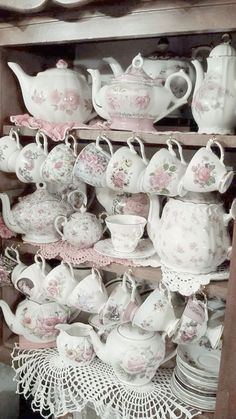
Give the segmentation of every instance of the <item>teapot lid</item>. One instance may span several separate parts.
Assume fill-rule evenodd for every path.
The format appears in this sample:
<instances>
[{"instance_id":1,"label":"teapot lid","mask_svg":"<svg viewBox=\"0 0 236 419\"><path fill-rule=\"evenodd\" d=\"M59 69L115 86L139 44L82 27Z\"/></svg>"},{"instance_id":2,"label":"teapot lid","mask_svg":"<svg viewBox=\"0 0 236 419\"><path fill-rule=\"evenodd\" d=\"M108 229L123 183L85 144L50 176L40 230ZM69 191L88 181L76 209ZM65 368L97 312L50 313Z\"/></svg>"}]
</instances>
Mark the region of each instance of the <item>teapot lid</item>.
<instances>
[{"instance_id":1,"label":"teapot lid","mask_svg":"<svg viewBox=\"0 0 236 419\"><path fill-rule=\"evenodd\" d=\"M133 340L144 340L152 338L155 334L155 332L150 332L136 326L133 326L132 323L124 323L126 324L122 324L117 327L117 332L123 337Z\"/></svg>"},{"instance_id":2,"label":"teapot lid","mask_svg":"<svg viewBox=\"0 0 236 419\"><path fill-rule=\"evenodd\" d=\"M222 40L223 42L212 49L211 53L209 55L210 58L216 57L227 56L236 56L236 51L234 47L232 46L231 45L231 37L229 34L225 34L222 36Z\"/></svg>"},{"instance_id":3,"label":"teapot lid","mask_svg":"<svg viewBox=\"0 0 236 419\"><path fill-rule=\"evenodd\" d=\"M169 42L167 38L163 37L158 41L157 50L145 56L146 59L155 60L173 60L178 59L178 60L182 59L183 60L187 60L187 58L186 57L182 57L167 48L169 48Z\"/></svg>"},{"instance_id":4,"label":"teapot lid","mask_svg":"<svg viewBox=\"0 0 236 419\"><path fill-rule=\"evenodd\" d=\"M72 69L69 69L68 67L68 63L62 59L59 59L56 64L56 67L50 68L45 70L38 73L38 75L43 75L47 74L48 75L58 75L58 74L63 76L67 75L71 75L73 74L78 75L78 73Z\"/></svg>"},{"instance_id":5,"label":"teapot lid","mask_svg":"<svg viewBox=\"0 0 236 419\"><path fill-rule=\"evenodd\" d=\"M142 57L140 53L134 57L132 61L132 63L127 69L125 73L115 77L112 81L116 81L114 82L121 81L127 81L127 82L152 85L154 86L156 84L154 80L143 70L144 59Z\"/></svg>"}]
</instances>

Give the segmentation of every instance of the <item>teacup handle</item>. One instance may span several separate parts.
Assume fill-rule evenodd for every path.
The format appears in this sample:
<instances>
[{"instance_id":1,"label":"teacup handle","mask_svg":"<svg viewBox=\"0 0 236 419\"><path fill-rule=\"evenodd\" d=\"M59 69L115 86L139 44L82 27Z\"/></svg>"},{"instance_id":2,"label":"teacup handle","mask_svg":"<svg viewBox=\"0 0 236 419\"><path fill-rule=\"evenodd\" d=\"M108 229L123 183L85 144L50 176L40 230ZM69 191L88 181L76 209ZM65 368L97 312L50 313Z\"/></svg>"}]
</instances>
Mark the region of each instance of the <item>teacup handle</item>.
<instances>
[{"instance_id":1,"label":"teacup handle","mask_svg":"<svg viewBox=\"0 0 236 419\"><path fill-rule=\"evenodd\" d=\"M107 218L108 214L105 212L103 212L99 214L98 218L102 225L104 223L106 218ZM107 229L108 228L106 224L104 224L103 232L101 233L104 233Z\"/></svg>"},{"instance_id":2,"label":"teacup handle","mask_svg":"<svg viewBox=\"0 0 236 419\"><path fill-rule=\"evenodd\" d=\"M148 165L148 161L146 157L145 152L144 145L142 141L139 137L135 136L131 136L133 137L129 137L127 141L127 145L128 145L132 153L137 154L137 153L132 143L133 141L137 141L140 147L141 156L143 161L146 164L144 165Z\"/></svg>"},{"instance_id":3,"label":"teacup handle","mask_svg":"<svg viewBox=\"0 0 236 419\"><path fill-rule=\"evenodd\" d=\"M17 264L20 264L21 262L19 255L19 254L18 250L11 246L12 247L6 247L6 248L4 252L5 256L9 258L8 259L12 260L13 262L17 262ZM11 252L15 253L15 259L14 256L13 257L9 252Z\"/></svg>"},{"instance_id":4,"label":"teacup handle","mask_svg":"<svg viewBox=\"0 0 236 419\"><path fill-rule=\"evenodd\" d=\"M77 156L77 143L76 139L72 134L68 134L65 139L65 145L69 148L71 149L71 145L72 147L73 154L76 158Z\"/></svg>"},{"instance_id":5,"label":"teacup handle","mask_svg":"<svg viewBox=\"0 0 236 419\"><path fill-rule=\"evenodd\" d=\"M132 289L131 294L131 302L134 302L135 300L136 284L134 280L130 274L129 272L125 272L123 276L122 287L124 291L127 291L127 280L129 280L131 284Z\"/></svg>"},{"instance_id":6,"label":"teacup handle","mask_svg":"<svg viewBox=\"0 0 236 419\"><path fill-rule=\"evenodd\" d=\"M102 277L100 272L97 268L93 267L92 270L92 275L94 276L96 275L98 279L100 287L101 292L103 292L103 286L102 288L103 282Z\"/></svg>"},{"instance_id":7,"label":"teacup handle","mask_svg":"<svg viewBox=\"0 0 236 419\"><path fill-rule=\"evenodd\" d=\"M54 221L54 226L56 230L59 234L61 236L62 240L65 240L65 237L62 231L61 230L61 229L68 221L66 216L60 215L56 217ZM62 222L59 226L59 220L62 220Z\"/></svg>"},{"instance_id":8,"label":"teacup handle","mask_svg":"<svg viewBox=\"0 0 236 419\"><path fill-rule=\"evenodd\" d=\"M34 256L34 260L36 264L37 263L39 266L40 264L41 270L44 276L46 276L45 268L46 268L45 260L43 256L38 253Z\"/></svg>"},{"instance_id":9,"label":"teacup handle","mask_svg":"<svg viewBox=\"0 0 236 419\"><path fill-rule=\"evenodd\" d=\"M83 191L79 190L73 190L68 194L68 198L67 198L69 203L75 211L80 211L81 213L86 212L87 206L87 197L85 193ZM83 200L82 201L81 206L79 208L73 205L72 200L72 198L75 194L82 195Z\"/></svg>"},{"instance_id":10,"label":"teacup handle","mask_svg":"<svg viewBox=\"0 0 236 419\"><path fill-rule=\"evenodd\" d=\"M39 130L36 134L35 140L38 147L43 148L43 151L46 156L48 153L48 144L46 135L42 132L40 131ZM41 142L42 139L42 144Z\"/></svg>"},{"instance_id":11,"label":"teacup handle","mask_svg":"<svg viewBox=\"0 0 236 419\"><path fill-rule=\"evenodd\" d=\"M97 149L100 149L98 150L103 151L103 149L100 145L100 141L103 140L107 143L110 151L111 157L113 154L113 147L109 139L104 135L99 135L96 140L96 143L95 144Z\"/></svg>"},{"instance_id":12,"label":"teacup handle","mask_svg":"<svg viewBox=\"0 0 236 419\"><path fill-rule=\"evenodd\" d=\"M223 165L224 163L224 149L222 145L213 137L214 138L209 139L206 145L206 149L209 150L211 150L213 145L216 144L220 150L220 161Z\"/></svg>"},{"instance_id":13,"label":"teacup handle","mask_svg":"<svg viewBox=\"0 0 236 419\"><path fill-rule=\"evenodd\" d=\"M11 128L9 134L10 137L16 141L17 147L19 149L21 149L21 146L18 133L14 128Z\"/></svg>"},{"instance_id":14,"label":"teacup handle","mask_svg":"<svg viewBox=\"0 0 236 419\"><path fill-rule=\"evenodd\" d=\"M171 137L170 137L166 142L169 151L172 156L176 157L176 154L174 150L173 149L173 145L171 144L176 144L178 148L179 155L180 157L181 163L186 165L187 164L183 156L183 150L181 144L175 139Z\"/></svg>"},{"instance_id":15,"label":"teacup handle","mask_svg":"<svg viewBox=\"0 0 236 419\"><path fill-rule=\"evenodd\" d=\"M62 260L61 265L67 266L70 272L72 278L75 279L74 274L73 268L70 262L64 261L63 262Z\"/></svg>"}]
</instances>

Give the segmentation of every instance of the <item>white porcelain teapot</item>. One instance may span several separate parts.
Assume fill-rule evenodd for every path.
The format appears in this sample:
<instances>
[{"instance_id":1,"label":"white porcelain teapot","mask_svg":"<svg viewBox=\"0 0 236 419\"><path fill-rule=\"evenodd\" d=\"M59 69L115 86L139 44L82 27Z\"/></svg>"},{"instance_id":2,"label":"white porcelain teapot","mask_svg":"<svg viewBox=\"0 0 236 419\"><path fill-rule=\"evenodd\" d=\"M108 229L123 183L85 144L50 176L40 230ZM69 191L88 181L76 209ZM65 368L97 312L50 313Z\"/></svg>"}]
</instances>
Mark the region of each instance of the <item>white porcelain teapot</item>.
<instances>
[{"instance_id":1,"label":"white porcelain teapot","mask_svg":"<svg viewBox=\"0 0 236 419\"><path fill-rule=\"evenodd\" d=\"M236 123L235 117L236 103L236 50L230 44L229 35L225 34L223 37L223 42L219 45L213 48L207 60L207 72L204 73L201 63L197 60L192 61L196 71L196 82L193 96L192 107L192 113L195 120L198 125L198 133L219 134L233 134Z\"/></svg>"},{"instance_id":2,"label":"white porcelain teapot","mask_svg":"<svg viewBox=\"0 0 236 419\"><path fill-rule=\"evenodd\" d=\"M233 201L229 214L225 212L222 202L217 199L214 194L188 193L185 197L169 198L163 209L161 217L160 216L160 207L159 198L154 195L150 195L150 210L148 220L147 228L149 236L163 264L167 267L176 271L197 274L208 273L216 271L217 267L228 258L231 250L231 242L227 227L229 221L235 217L236 205L236 200Z\"/></svg>"},{"instance_id":3,"label":"white porcelain teapot","mask_svg":"<svg viewBox=\"0 0 236 419\"><path fill-rule=\"evenodd\" d=\"M96 111L101 117L110 121L111 128L136 131L141 130L153 130L153 124L166 116L174 110L186 103L192 88L192 82L186 73L182 70L172 74L167 78L164 86L151 78L143 69L144 60L139 53L133 60L131 65L124 74L120 74L114 77L109 84L101 87L101 79L99 71L90 69L87 71L91 74L92 80L92 94L93 104ZM187 86L187 90L181 98L177 98L173 93L171 89L171 83L176 77L185 79Z\"/></svg>"},{"instance_id":4,"label":"white porcelain teapot","mask_svg":"<svg viewBox=\"0 0 236 419\"><path fill-rule=\"evenodd\" d=\"M46 71L40 72L34 77L28 76L17 63L8 62L8 66L12 69L19 81L21 88L25 105L30 114L37 118L53 123L80 122L87 122L91 117L92 107L91 92L84 76L73 70L67 68L68 66L64 60L60 59L56 64L56 68L48 69Z\"/></svg>"},{"instance_id":5,"label":"white porcelain teapot","mask_svg":"<svg viewBox=\"0 0 236 419\"><path fill-rule=\"evenodd\" d=\"M0 193L0 199L2 203L3 218L5 223L9 229L18 234L23 234L23 240L27 242L44 243L48 243L58 241L58 236L54 226L54 220L56 216L64 214L64 216L73 212L73 207L67 202L65 202L48 192L45 183L41 183L36 185L36 191L19 199L18 203L14 205L12 209L10 207L10 201L8 195L5 193Z\"/></svg>"}]
</instances>

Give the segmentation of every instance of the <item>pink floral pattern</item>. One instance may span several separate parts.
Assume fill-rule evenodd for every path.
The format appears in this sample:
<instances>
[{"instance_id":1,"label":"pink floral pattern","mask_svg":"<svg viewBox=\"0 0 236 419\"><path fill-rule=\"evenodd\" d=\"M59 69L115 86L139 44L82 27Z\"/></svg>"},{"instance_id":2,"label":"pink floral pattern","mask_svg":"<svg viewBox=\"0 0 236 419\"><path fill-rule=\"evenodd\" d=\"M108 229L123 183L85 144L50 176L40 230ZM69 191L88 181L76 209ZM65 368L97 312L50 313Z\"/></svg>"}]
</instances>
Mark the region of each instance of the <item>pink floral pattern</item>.
<instances>
[{"instance_id":1,"label":"pink floral pattern","mask_svg":"<svg viewBox=\"0 0 236 419\"><path fill-rule=\"evenodd\" d=\"M47 340L51 338L54 339L59 332L55 327L57 324L66 323L68 319L68 316L61 312L56 312L52 315L47 317L42 317L42 314L39 313L36 317L32 318L28 312L27 308L23 310L21 322L22 326L27 329L28 333L29 333L43 340Z\"/></svg>"},{"instance_id":2,"label":"pink floral pattern","mask_svg":"<svg viewBox=\"0 0 236 419\"><path fill-rule=\"evenodd\" d=\"M117 214L127 214L143 216L143 217L147 218L149 211L150 202L149 198L147 194L141 193L134 194L124 193L126 194L122 194L116 195L116 196L113 201L112 209L112 213Z\"/></svg>"},{"instance_id":3,"label":"pink floral pattern","mask_svg":"<svg viewBox=\"0 0 236 419\"><path fill-rule=\"evenodd\" d=\"M24 159L24 163L23 165L19 167L19 174L23 177L25 181L30 182L34 181L33 180L33 177L31 173L35 168L35 161L36 161L41 157L42 153L43 152L34 152L31 150L26 150L22 155Z\"/></svg>"},{"instance_id":4,"label":"pink floral pattern","mask_svg":"<svg viewBox=\"0 0 236 419\"><path fill-rule=\"evenodd\" d=\"M83 345L79 346L79 345L75 347L70 347L67 343L65 346L65 353L68 358L76 362L81 363L86 363L91 362L95 355L93 348L94 347L90 344Z\"/></svg>"},{"instance_id":5,"label":"pink floral pattern","mask_svg":"<svg viewBox=\"0 0 236 419\"><path fill-rule=\"evenodd\" d=\"M49 94L49 101L51 105L55 111L61 111L67 114L72 115L79 108L81 100L80 95L73 89L64 89L62 92L57 89L53 89ZM46 99L43 91L38 92L36 88L31 97L32 101L34 101L39 106L43 105ZM89 104L87 102L87 107Z\"/></svg>"},{"instance_id":6,"label":"pink floral pattern","mask_svg":"<svg viewBox=\"0 0 236 419\"><path fill-rule=\"evenodd\" d=\"M124 186L129 186L131 175L132 177L132 160L128 159L125 159L114 162L111 175L110 180L114 188L119 190L123 190Z\"/></svg>"},{"instance_id":7,"label":"pink floral pattern","mask_svg":"<svg viewBox=\"0 0 236 419\"><path fill-rule=\"evenodd\" d=\"M149 182L151 187L151 191L154 192L167 195L170 193L169 186L172 181L172 180L177 169L178 168L174 165L170 165L166 163L161 166L156 168L155 171L150 173L149 178Z\"/></svg>"},{"instance_id":8,"label":"pink floral pattern","mask_svg":"<svg viewBox=\"0 0 236 419\"><path fill-rule=\"evenodd\" d=\"M105 175L106 169L110 159L110 155L102 150L100 150L93 144L89 144L80 153L74 168L74 175L76 176L85 182L93 186L97 187L101 187L105 185Z\"/></svg>"},{"instance_id":9,"label":"pink floral pattern","mask_svg":"<svg viewBox=\"0 0 236 419\"><path fill-rule=\"evenodd\" d=\"M64 145L58 145L50 152L42 168L42 176L45 181L55 181L65 183L70 183L72 180L72 174L74 165L76 158L73 153L73 152L68 146Z\"/></svg>"},{"instance_id":10,"label":"pink floral pattern","mask_svg":"<svg viewBox=\"0 0 236 419\"><path fill-rule=\"evenodd\" d=\"M194 341L198 334L197 331L198 325L199 324L195 321L192 320L187 323L184 324L179 331L180 335L179 341L182 343L190 343L193 341Z\"/></svg>"},{"instance_id":11,"label":"pink floral pattern","mask_svg":"<svg viewBox=\"0 0 236 419\"><path fill-rule=\"evenodd\" d=\"M200 185L200 187L206 187L210 186L215 183L216 183L215 172L214 170L216 165L205 162L202 162L192 167L192 169L194 177L194 183Z\"/></svg>"}]
</instances>

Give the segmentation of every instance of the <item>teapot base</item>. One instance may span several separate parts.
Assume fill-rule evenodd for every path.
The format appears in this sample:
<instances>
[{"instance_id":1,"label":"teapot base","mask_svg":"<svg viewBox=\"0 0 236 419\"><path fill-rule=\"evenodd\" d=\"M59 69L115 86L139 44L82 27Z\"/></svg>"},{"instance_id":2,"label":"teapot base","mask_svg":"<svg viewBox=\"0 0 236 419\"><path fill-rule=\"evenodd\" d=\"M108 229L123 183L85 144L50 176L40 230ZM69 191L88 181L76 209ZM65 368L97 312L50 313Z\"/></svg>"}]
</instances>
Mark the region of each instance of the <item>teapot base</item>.
<instances>
[{"instance_id":1,"label":"teapot base","mask_svg":"<svg viewBox=\"0 0 236 419\"><path fill-rule=\"evenodd\" d=\"M228 135L233 135L234 133L234 128L218 127L199 127L198 132L200 134L210 134L215 135L213 134Z\"/></svg>"},{"instance_id":2,"label":"teapot base","mask_svg":"<svg viewBox=\"0 0 236 419\"><path fill-rule=\"evenodd\" d=\"M156 132L156 131L153 125L153 121L152 119L142 118L128 118L116 117L112 119L110 123L110 128L115 129L122 130L139 131Z\"/></svg>"},{"instance_id":3,"label":"teapot base","mask_svg":"<svg viewBox=\"0 0 236 419\"><path fill-rule=\"evenodd\" d=\"M50 236L46 236L34 235L27 234L23 236L22 237L23 241L27 243L31 243L44 244L53 243L59 241L60 239L54 235Z\"/></svg>"}]
</instances>

